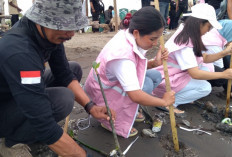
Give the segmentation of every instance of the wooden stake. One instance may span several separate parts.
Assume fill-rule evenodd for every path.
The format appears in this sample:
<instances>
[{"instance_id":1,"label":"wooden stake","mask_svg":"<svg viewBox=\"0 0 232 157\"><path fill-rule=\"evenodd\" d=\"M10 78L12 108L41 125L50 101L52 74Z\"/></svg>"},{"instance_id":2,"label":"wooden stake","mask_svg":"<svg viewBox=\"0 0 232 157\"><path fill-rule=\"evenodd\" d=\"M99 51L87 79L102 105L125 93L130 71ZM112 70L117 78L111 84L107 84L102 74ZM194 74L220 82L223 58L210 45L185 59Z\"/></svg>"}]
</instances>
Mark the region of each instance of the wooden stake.
<instances>
[{"instance_id":1,"label":"wooden stake","mask_svg":"<svg viewBox=\"0 0 232 157\"><path fill-rule=\"evenodd\" d=\"M64 129L63 129L66 134L68 130L68 125L70 117L70 115L68 115L65 120Z\"/></svg>"},{"instance_id":2,"label":"wooden stake","mask_svg":"<svg viewBox=\"0 0 232 157\"><path fill-rule=\"evenodd\" d=\"M230 95L231 91L231 79L228 80L227 89L227 100L225 113L225 117L228 117L229 109L230 100L231 94ZM230 68L232 68L232 56L231 54L230 64Z\"/></svg>"},{"instance_id":3,"label":"wooden stake","mask_svg":"<svg viewBox=\"0 0 232 157\"><path fill-rule=\"evenodd\" d=\"M170 105L169 107L169 111L171 126L173 139L174 147L176 152L179 152L179 145L177 133L175 117L174 113L174 109L173 105ZM166 90L167 92L171 91L171 89L169 77L168 71L167 64L166 60L163 60L164 74L165 78ZM151 5L155 5L155 8L160 11L159 4L158 0L154 0L154 3L151 3ZM164 41L163 34L160 38L160 44L162 48L162 52L164 49Z\"/></svg>"},{"instance_id":4,"label":"wooden stake","mask_svg":"<svg viewBox=\"0 0 232 157\"><path fill-rule=\"evenodd\" d=\"M63 129L66 134L68 130L68 125L70 117L70 115L68 115L65 120L64 129ZM57 157L62 157L60 156L59 156Z\"/></svg>"},{"instance_id":5,"label":"wooden stake","mask_svg":"<svg viewBox=\"0 0 232 157\"><path fill-rule=\"evenodd\" d=\"M117 8L117 4L116 0L114 0L114 11L115 25L115 31L118 32L118 17Z\"/></svg>"},{"instance_id":6,"label":"wooden stake","mask_svg":"<svg viewBox=\"0 0 232 157\"><path fill-rule=\"evenodd\" d=\"M86 2L85 6L86 4L86 15L88 18L88 0L84 1Z\"/></svg>"}]
</instances>

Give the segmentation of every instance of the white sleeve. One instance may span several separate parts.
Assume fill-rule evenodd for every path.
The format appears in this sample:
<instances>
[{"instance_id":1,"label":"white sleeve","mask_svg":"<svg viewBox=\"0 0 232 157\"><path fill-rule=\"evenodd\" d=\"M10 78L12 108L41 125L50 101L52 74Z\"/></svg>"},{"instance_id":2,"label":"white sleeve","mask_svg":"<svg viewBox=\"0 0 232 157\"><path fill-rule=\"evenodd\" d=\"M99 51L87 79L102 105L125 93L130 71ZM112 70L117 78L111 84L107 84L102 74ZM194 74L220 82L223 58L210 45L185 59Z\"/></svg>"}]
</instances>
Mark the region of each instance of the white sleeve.
<instances>
[{"instance_id":1,"label":"white sleeve","mask_svg":"<svg viewBox=\"0 0 232 157\"><path fill-rule=\"evenodd\" d=\"M206 46L207 50L208 51L203 51L203 53L212 54L218 53L224 50L223 49L223 48L219 46L209 45L211 46ZM224 66L223 59L221 58L213 62L213 64L221 68L225 67Z\"/></svg>"},{"instance_id":2,"label":"white sleeve","mask_svg":"<svg viewBox=\"0 0 232 157\"><path fill-rule=\"evenodd\" d=\"M114 81L118 80L125 91L130 91L137 90L141 89L139 85L139 82L137 76L136 67L134 63L130 60L126 59L121 59L123 60L114 60L108 63L107 65L106 74L107 78L111 81Z\"/></svg>"},{"instance_id":3,"label":"white sleeve","mask_svg":"<svg viewBox=\"0 0 232 157\"><path fill-rule=\"evenodd\" d=\"M182 70L186 70L194 67L198 67L198 63L197 62L196 57L193 51L193 48L191 48L187 47L183 49L178 52L175 53L175 56L178 63L181 69Z\"/></svg>"}]
</instances>

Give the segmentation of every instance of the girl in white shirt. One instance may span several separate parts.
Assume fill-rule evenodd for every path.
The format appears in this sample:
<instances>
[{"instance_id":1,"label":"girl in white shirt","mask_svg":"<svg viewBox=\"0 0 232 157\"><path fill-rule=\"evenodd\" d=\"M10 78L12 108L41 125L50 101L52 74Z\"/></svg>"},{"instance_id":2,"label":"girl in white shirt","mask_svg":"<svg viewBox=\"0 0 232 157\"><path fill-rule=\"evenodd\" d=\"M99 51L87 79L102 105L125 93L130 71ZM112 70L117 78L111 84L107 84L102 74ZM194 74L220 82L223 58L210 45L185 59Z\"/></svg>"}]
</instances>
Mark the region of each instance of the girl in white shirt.
<instances>
[{"instance_id":1,"label":"girl in white shirt","mask_svg":"<svg viewBox=\"0 0 232 157\"><path fill-rule=\"evenodd\" d=\"M215 61L223 57L232 53L232 46L231 44L224 50L219 53L213 54L201 53L207 50L205 46L202 41L201 36L207 32L213 27L217 29L221 29L223 27L218 22L216 18L216 14L214 8L209 5L204 3L200 3L192 7L192 12L190 17L188 17L183 26L181 25L179 29L175 33L167 42L165 45L168 49L170 53L168 57L168 69L171 83L171 87L176 93L176 99L174 105L176 107L181 104L185 104L190 103L196 100L208 95L212 89L210 83L205 80L220 79L232 79L232 69L228 69L222 72L214 72L213 66L208 66L210 65L204 63L210 63ZM157 96L161 96L165 90L165 85L163 81L154 91ZM163 72L163 67L159 67L155 69ZM180 113L185 111L179 111Z\"/></svg>"}]
</instances>

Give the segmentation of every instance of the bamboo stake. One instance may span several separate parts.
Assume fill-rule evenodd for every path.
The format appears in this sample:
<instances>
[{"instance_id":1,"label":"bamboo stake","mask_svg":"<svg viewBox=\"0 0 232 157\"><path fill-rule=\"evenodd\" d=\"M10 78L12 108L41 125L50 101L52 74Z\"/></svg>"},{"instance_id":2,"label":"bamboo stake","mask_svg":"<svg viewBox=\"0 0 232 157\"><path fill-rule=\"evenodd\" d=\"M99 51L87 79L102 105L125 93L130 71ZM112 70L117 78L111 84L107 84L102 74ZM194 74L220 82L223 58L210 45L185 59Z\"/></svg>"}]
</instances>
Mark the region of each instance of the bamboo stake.
<instances>
[{"instance_id":1,"label":"bamboo stake","mask_svg":"<svg viewBox=\"0 0 232 157\"><path fill-rule=\"evenodd\" d=\"M86 2L85 6L86 4L86 15L88 18L88 0L84 1Z\"/></svg>"},{"instance_id":2,"label":"bamboo stake","mask_svg":"<svg viewBox=\"0 0 232 157\"><path fill-rule=\"evenodd\" d=\"M68 115L65 120L64 129L63 129L66 134L68 130L68 125L70 117L70 115ZM57 157L61 157L63 156L59 156Z\"/></svg>"},{"instance_id":3,"label":"bamboo stake","mask_svg":"<svg viewBox=\"0 0 232 157\"><path fill-rule=\"evenodd\" d=\"M114 11L115 25L115 31L118 32L118 19L117 6L116 0L114 0Z\"/></svg>"},{"instance_id":4,"label":"bamboo stake","mask_svg":"<svg viewBox=\"0 0 232 157\"><path fill-rule=\"evenodd\" d=\"M68 130L68 125L70 117L70 115L68 115L65 120L65 122L64 129L63 129L66 134Z\"/></svg>"},{"instance_id":5,"label":"bamboo stake","mask_svg":"<svg viewBox=\"0 0 232 157\"><path fill-rule=\"evenodd\" d=\"M177 133L175 117L174 113L174 109L173 105L170 105L169 107L169 111L171 126L173 139L174 147L176 152L179 152L179 145ZM166 90L167 92L171 91L169 76L168 71L167 64L166 60L163 60L164 74L165 78ZM160 38L160 44L162 48L162 52L164 49L164 41L163 34ZM159 5L159 4L158 0L154 0L155 7L158 11L160 10Z\"/></svg>"},{"instance_id":6,"label":"bamboo stake","mask_svg":"<svg viewBox=\"0 0 232 157\"><path fill-rule=\"evenodd\" d=\"M228 117L229 110L230 98L231 94L230 96L231 90L231 79L228 80L227 89L227 100L225 113L225 117ZM232 56L231 54L230 64L230 68L232 68Z\"/></svg>"}]
</instances>

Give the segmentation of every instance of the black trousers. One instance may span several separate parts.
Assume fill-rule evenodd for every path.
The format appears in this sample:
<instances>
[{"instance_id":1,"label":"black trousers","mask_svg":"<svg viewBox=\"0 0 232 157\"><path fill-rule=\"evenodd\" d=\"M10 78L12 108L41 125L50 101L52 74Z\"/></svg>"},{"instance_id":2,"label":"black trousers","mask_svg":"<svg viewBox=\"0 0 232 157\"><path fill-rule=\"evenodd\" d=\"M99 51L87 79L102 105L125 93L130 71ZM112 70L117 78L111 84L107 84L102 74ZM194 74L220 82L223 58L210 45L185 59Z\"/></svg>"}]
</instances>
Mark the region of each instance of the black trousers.
<instances>
[{"instance_id":1,"label":"black trousers","mask_svg":"<svg viewBox=\"0 0 232 157\"><path fill-rule=\"evenodd\" d=\"M21 111L13 99L4 105L4 109L1 109L1 105L0 108L0 137L4 137L6 146L10 147L16 144L20 143L29 144L37 142L34 137L34 132L33 128L27 119ZM46 70L44 76L47 87L46 90L51 101L51 107L53 111L53 115L56 122L58 122L62 120L71 113L74 103L74 95L72 91L65 87L59 87L59 85L54 86L54 82L55 82L54 78L50 70ZM75 62L69 62L70 67L79 82L81 82L80 81L82 77L82 71L80 65ZM33 101L32 104L33 106Z\"/></svg>"},{"instance_id":2,"label":"black trousers","mask_svg":"<svg viewBox=\"0 0 232 157\"><path fill-rule=\"evenodd\" d=\"M92 16L92 21L99 21L100 12L98 11L94 11L96 12L91 12ZM94 32L98 32L100 30L97 28L92 28L93 33Z\"/></svg>"},{"instance_id":3,"label":"black trousers","mask_svg":"<svg viewBox=\"0 0 232 157\"><path fill-rule=\"evenodd\" d=\"M18 20L19 22L19 15L17 14L12 14L11 17L11 28Z\"/></svg>"},{"instance_id":4,"label":"black trousers","mask_svg":"<svg viewBox=\"0 0 232 157\"><path fill-rule=\"evenodd\" d=\"M178 22L180 17L182 13L187 13L188 6L186 5L182 6L179 6L177 13L176 11L176 16L174 22L175 20L174 27L175 28L179 27L178 26Z\"/></svg>"},{"instance_id":5,"label":"black trousers","mask_svg":"<svg viewBox=\"0 0 232 157\"><path fill-rule=\"evenodd\" d=\"M176 26L175 22L176 12L175 10L170 10L172 11L169 11L170 20L169 29L171 30L177 28L174 26Z\"/></svg>"},{"instance_id":6,"label":"black trousers","mask_svg":"<svg viewBox=\"0 0 232 157\"><path fill-rule=\"evenodd\" d=\"M153 0L142 0L142 7L150 6L150 2Z\"/></svg>"},{"instance_id":7,"label":"black trousers","mask_svg":"<svg viewBox=\"0 0 232 157\"><path fill-rule=\"evenodd\" d=\"M213 80L208 80L208 81L211 85L213 87L221 87L222 86L226 91L227 87L227 81L228 83L227 79L217 79ZM222 72L226 69L223 68L221 68L219 67L214 65L215 71L216 72Z\"/></svg>"},{"instance_id":8,"label":"black trousers","mask_svg":"<svg viewBox=\"0 0 232 157\"><path fill-rule=\"evenodd\" d=\"M225 90L227 91L227 87L228 81L227 79L217 79L215 80L208 80L209 82L212 86L213 87L221 87L221 85L224 89ZM217 66L214 66L215 70L215 72L222 72L226 69L230 68L230 60L231 56L230 55L228 56L223 57L223 60L224 68L221 68Z\"/></svg>"}]
</instances>

